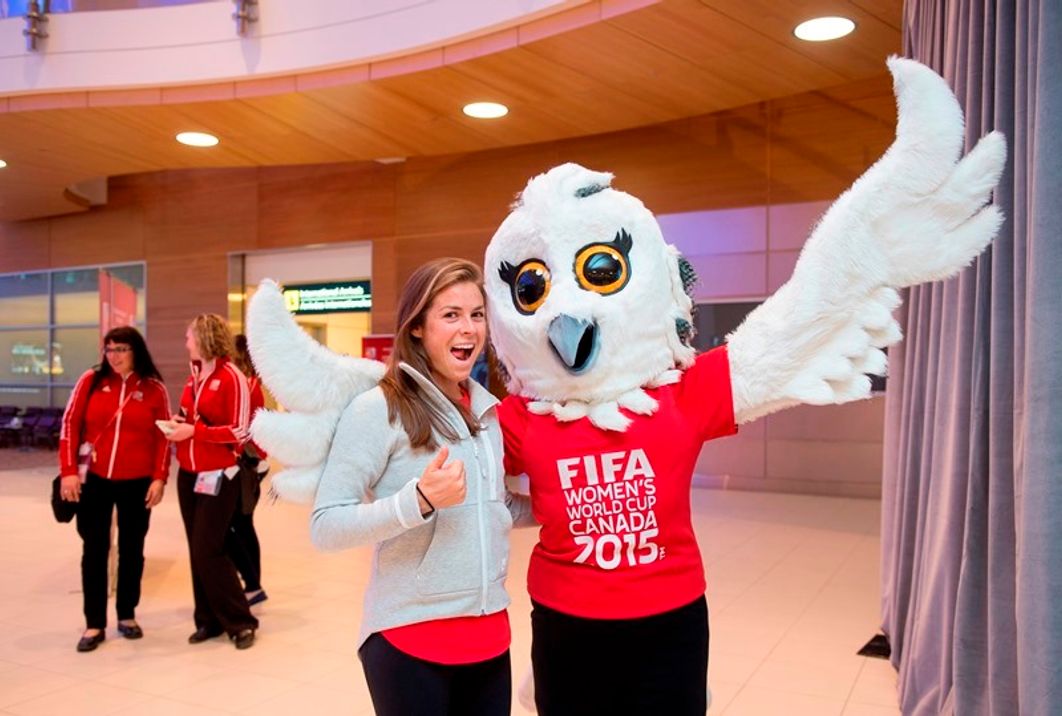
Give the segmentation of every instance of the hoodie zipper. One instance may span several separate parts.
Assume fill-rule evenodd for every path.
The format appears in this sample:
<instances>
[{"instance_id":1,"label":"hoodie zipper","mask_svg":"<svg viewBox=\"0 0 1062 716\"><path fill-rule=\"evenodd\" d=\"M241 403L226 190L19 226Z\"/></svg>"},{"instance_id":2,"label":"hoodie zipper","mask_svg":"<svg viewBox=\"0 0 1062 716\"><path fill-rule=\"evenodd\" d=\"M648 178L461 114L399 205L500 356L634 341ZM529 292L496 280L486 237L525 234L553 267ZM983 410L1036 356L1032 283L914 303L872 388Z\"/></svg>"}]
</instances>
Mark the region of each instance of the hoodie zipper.
<instances>
[{"instance_id":1,"label":"hoodie zipper","mask_svg":"<svg viewBox=\"0 0 1062 716\"><path fill-rule=\"evenodd\" d=\"M488 582L488 562L487 537L484 511L485 507L484 496L484 471L480 459L480 452L476 436L468 434L467 438L471 441L478 474L480 479L477 481L478 497L476 508L479 538L481 569L481 598L480 611L481 615L486 615ZM406 370L420 383L426 387L431 387L450 412L449 402L441 393L440 389L409 366ZM459 417L456 422L451 422L457 429L459 436L463 432L467 433L467 428ZM489 472L492 477L494 473L493 457L488 456L487 460L491 468ZM485 428L481 427L481 432L485 432Z\"/></svg>"},{"instance_id":2,"label":"hoodie zipper","mask_svg":"<svg viewBox=\"0 0 1062 716\"><path fill-rule=\"evenodd\" d=\"M478 476L477 484L478 496L476 509L478 526L481 563L481 615L486 614L488 581L487 580L487 537L483 511L484 507L483 492L483 470L480 460L476 437L470 436L476 463Z\"/></svg>"}]
</instances>

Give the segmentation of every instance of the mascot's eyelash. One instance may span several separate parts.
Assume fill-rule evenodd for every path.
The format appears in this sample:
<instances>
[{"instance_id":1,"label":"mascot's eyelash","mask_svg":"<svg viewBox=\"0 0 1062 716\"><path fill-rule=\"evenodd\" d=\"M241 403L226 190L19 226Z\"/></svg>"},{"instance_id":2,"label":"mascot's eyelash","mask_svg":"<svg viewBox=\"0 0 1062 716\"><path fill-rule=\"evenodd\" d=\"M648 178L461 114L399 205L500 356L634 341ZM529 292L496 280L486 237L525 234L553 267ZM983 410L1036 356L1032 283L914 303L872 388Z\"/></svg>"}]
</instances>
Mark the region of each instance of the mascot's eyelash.
<instances>
[{"instance_id":1,"label":"mascot's eyelash","mask_svg":"<svg viewBox=\"0 0 1062 716\"><path fill-rule=\"evenodd\" d=\"M611 243L614 246L625 255L629 254L633 244L632 236L624 229L620 229Z\"/></svg>"},{"instance_id":2,"label":"mascot's eyelash","mask_svg":"<svg viewBox=\"0 0 1062 716\"><path fill-rule=\"evenodd\" d=\"M517 276L517 267L505 261L503 261L500 266L498 272L501 279L509 285L512 286Z\"/></svg>"}]
</instances>

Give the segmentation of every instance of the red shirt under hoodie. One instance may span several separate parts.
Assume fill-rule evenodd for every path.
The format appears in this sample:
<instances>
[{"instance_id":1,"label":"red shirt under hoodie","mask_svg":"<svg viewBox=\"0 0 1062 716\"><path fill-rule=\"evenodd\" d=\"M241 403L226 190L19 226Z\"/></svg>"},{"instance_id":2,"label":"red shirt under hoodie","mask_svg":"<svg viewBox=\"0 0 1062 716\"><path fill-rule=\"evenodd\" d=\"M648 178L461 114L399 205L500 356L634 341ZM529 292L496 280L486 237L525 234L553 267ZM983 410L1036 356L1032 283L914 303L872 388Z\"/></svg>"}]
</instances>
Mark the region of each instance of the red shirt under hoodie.
<instances>
[{"instance_id":1,"label":"red shirt under hoodie","mask_svg":"<svg viewBox=\"0 0 1062 716\"><path fill-rule=\"evenodd\" d=\"M633 422L624 433L598 429L587 418L561 423L551 415L531 414L524 398L509 396L498 408L505 441L505 461L508 474L528 473L534 518L543 526L529 563L528 590L532 599L550 608L578 617L602 619L630 619L658 614L684 606L703 595L706 586L702 561L691 522L690 499L691 479L702 444L707 440L736 433L726 347L701 354L678 383L645 391L660 403L652 417L624 412Z\"/></svg>"},{"instance_id":2,"label":"red shirt under hoodie","mask_svg":"<svg viewBox=\"0 0 1062 716\"><path fill-rule=\"evenodd\" d=\"M209 375L202 375L203 365L199 360L192 363L192 373L183 390L180 406L188 422L194 424L194 433L191 438L177 443L177 460L184 471L197 472L222 469L235 465L237 448L248 438L250 414L250 395L246 378L227 358L217 358Z\"/></svg>"},{"instance_id":3,"label":"red shirt under hoodie","mask_svg":"<svg viewBox=\"0 0 1062 716\"><path fill-rule=\"evenodd\" d=\"M168 477L170 454L168 442L155 425L156 420L170 419L170 406L165 386L155 378L142 379L133 372L125 379L115 372L102 378L89 394L95 371L89 370L80 377L71 395L62 420L59 450L62 476L78 475L78 449L83 442L90 441L94 446L94 456L88 469L94 474L116 480L148 477L164 480Z\"/></svg>"}]
</instances>

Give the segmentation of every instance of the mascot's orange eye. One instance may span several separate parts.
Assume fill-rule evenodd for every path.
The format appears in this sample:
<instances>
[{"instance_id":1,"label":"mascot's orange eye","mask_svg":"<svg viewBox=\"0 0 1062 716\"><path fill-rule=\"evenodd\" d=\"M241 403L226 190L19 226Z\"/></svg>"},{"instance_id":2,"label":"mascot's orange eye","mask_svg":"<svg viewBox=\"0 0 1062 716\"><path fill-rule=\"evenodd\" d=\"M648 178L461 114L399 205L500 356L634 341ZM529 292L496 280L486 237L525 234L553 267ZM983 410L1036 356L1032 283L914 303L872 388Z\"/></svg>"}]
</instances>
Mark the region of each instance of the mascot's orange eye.
<instances>
[{"instance_id":1,"label":"mascot's orange eye","mask_svg":"<svg viewBox=\"0 0 1062 716\"><path fill-rule=\"evenodd\" d=\"M516 307L522 314L532 314L541 306L548 296L551 284L551 276L548 268L541 261L531 260L522 264L518 269L515 277L511 284L513 300Z\"/></svg>"},{"instance_id":2,"label":"mascot's orange eye","mask_svg":"<svg viewBox=\"0 0 1062 716\"><path fill-rule=\"evenodd\" d=\"M577 255L575 261L575 273L581 287L589 291L604 295L612 294L622 289L629 280L630 272L626 256L615 247L605 244L593 244L581 250Z\"/></svg>"}]
</instances>

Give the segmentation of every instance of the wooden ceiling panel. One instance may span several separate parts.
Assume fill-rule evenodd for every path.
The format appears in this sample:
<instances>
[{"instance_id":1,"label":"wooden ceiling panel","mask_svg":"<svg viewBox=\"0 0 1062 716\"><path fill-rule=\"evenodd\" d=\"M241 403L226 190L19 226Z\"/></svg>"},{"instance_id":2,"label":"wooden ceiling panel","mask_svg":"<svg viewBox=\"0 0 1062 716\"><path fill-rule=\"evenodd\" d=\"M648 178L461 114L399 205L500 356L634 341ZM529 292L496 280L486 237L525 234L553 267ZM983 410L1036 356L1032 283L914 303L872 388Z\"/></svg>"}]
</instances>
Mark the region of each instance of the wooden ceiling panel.
<instances>
[{"instance_id":1,"label":"wooden ceiling panel","mask_svg":"<svg viewBox=\"0 0 1062 716\"><path fill-rule=\"evenodd\" d=\"M869 13L853 0L789 0L783 3L772 0L699 0L702 4L720 13L735 25L759 32L775 43L807 57L839 74L846 80L860 79L880 73L886 56L901 51L899 29L875 14ZM798 23L811 18L838 14L856 21L856 31L846 37L828 42L806 42L795 37L792 32ZM789 72L789 66L784 64L779 66Z\"/></svg>"},{"instance_id":2,"label":"wooden ceiling panel","mask_svg":"<svg viewBox=\"0 0 1062 716\"><path fill-rule=\"evenodd\" d=\"M673 2L653 6L632 17L622 15L610 21L613 25L652 43L664 42L659 49L685 58L703 70L714 74L733 85L742 87L755 97L754 101L804 92L812 88L845 82L846 77L809 57L778 43L774 38L735 22L722 13L695 0L677 0Z\"/></svg>"},{"instance_id":3,"label":"wooden ceiling panel","mask_svg":"<svg viewBox=\"0 0 1062 716\"><path fill-rule=\"evenodd\" d=\"M583 28L575 37L573 33L556 36L527 45L525 49L559 64L578 69L596 82L617 92L624 92L636 87L639 97L663 109L671 119L688 115L690 107L699 107L709 112L757 101L757 97L745 88L731 83L689 61L606 22Z\"/></svg>"},{"instance_id":4,"label":"wooden ceiling panel","mask_svg":"<svg viewBox=\"0 0 1062 716\"><path fill-rule=\"evenodd\" d=\"M433 110L438 117L450 118L477 135L489 141L491 146L499 146L547 141L556 137L581 134L584 130L581 125L556 116L551 110L552 102L519 100L497 89L488 83L451 68L443 68L429 71L430 78L417 75L400 76L381 81L381 87L409 101ZM510 112L503 121L479 120L463 115L462 107L469 102L486 100L500 102L510 108Z\"/></svg>"},{"instance_id":5,"label":"wooden ceiling panel","mask_svg":"<svg viewBox=\"0 0 1062 716\"><path fill-rule=\"evenodd\" d=\"M336 158L332 161L406 156L412 153L412 148L362 124L318 101L308 93L297 94L292 93L242 100L247 104L293 127L298 127L304 132L331 146Z\"/></svg>"},{"instance_id":6,"label":"wooden ceiling panel","mask_svg":"<svg viewBox=\"0 0 1062 716\"><path fill-rule=\"evenodd\" d=\"M555 117L570 124L576 124L584 130L579 134L592 134L665 121L670 118L665 110L627 87L616 88L596 82L576 68L572 68L521 47L454 66L456 71L479 80L514 98L522 105L541 105Z\"/></svg>"},{"instance_id":7,"label":"wooden ceiling panel","mask_svg":"<svg viewBox=\"0 0 1062 716\"><path fill-rule=\"evenodd\" d=\"M492 145L487 138L453 118L426 106L421 102L391 91L385 87L386 80L317 90L311 93L315 101L368 127L378 133L397 139L410 148L410 155L473 151Z\"/></svg>"},{"instance_id":8,"label":"wooden ceiling panel","mask_svg":"<svg viewBox=\"0 0 1062 716\"><path fill-rule=\"evenodd\" d=\"M898 31L902 30L902 22L903 6L902 2L896 2L893 0L851 0L852 4L860 8L865 12L875 17L882 22Z\"/></svg>"},{"instance_id":9,"label":"wooden ceiling panel","mask_svg":"<svg viewBox=\"0 0 1062 716\"><path fill-rule=\"evenodd\" d=\"M305 87L303 91L235 98L231 86L182 87L136 93L140 105L125 102L104 106L108 93L48 95L31 101L0 101L0 156L10 165L0 172L0 220L10 221L83 210L83 206L65 194L69 186L90 179L172 169L273 166L436 156L527 145L668 123L809 91L821 90L823 100L841 102L870 121L892 121L892 110L879 96L831 96L829 88L854 79L885 77L884 57L900 48L901 0L662 0L656 4L509 49L441 67L371 81L369 70L346 72L348 85L275 81L270 87ZM803 43L791 35L798 21L826 12L846 15L858 22L855 35L830 43ZM477 121L460 114L463 104L486 98L508 104L511 113L500 120ZM210 131L222 139L218 147L195 150L175 143L174 134L188 130ZM794 131L815 130L798 126L798 107L788 110ZM719 136L733 142L737 124ZM71 108L10 111L22 106ZM670 124L647 133L680 131ZM173 102L186 95L197 101Z\"/></svg>"}]
</instances>

